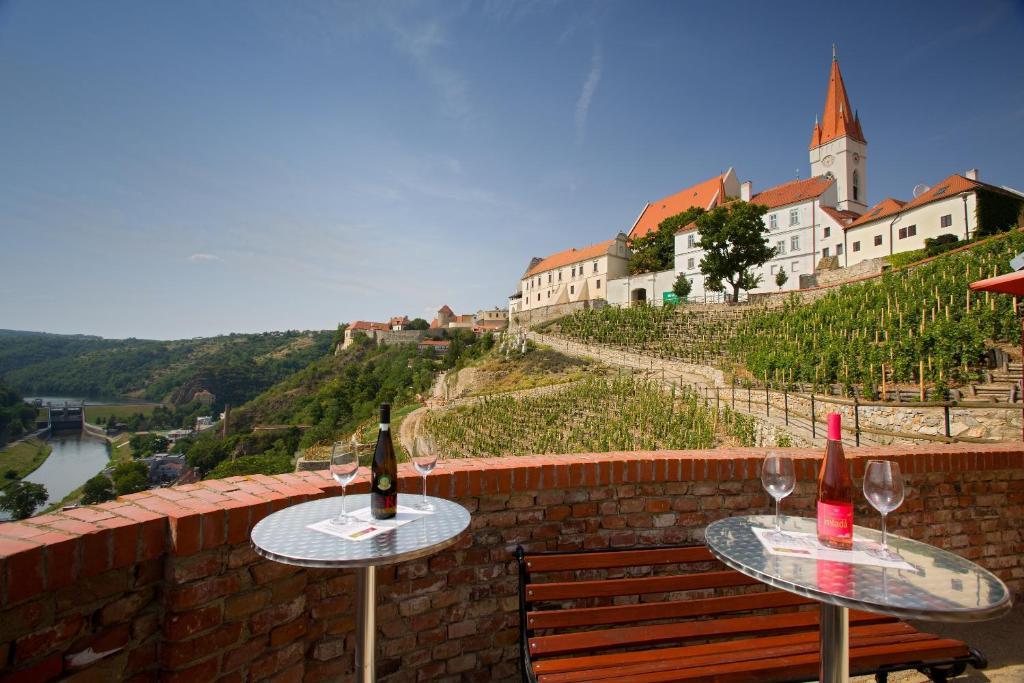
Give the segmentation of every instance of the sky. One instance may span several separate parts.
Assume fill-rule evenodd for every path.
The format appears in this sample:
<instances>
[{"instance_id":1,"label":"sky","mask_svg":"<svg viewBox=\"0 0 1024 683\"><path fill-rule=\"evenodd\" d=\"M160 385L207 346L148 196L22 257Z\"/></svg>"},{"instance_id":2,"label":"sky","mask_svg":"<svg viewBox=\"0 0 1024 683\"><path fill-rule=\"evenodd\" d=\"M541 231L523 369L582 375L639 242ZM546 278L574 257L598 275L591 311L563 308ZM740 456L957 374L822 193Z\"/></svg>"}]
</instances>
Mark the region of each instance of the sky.
<instances>
[{"instance_id":1,"label":"sky","mask_svg":"<svg viewBox=\"0 0 1024 683\"><path fill-rule=\"evenodd\" d=\"M166 339L249 331L332 328L340 322L405 314L427 318L444 303L460 313L506 304L530 258L605 240L629 229L645 204L732 167L757 190L809 175L808 146L813 119L822 110L834 42L852 105L858 110L868 144L867 199L909 198L913 187L977 166L984 181L1024 189L1024 3L1017 1L848 3L500 1L374 2L139 0L0 2L0 328Z\"/></svg>"}]
</instances>

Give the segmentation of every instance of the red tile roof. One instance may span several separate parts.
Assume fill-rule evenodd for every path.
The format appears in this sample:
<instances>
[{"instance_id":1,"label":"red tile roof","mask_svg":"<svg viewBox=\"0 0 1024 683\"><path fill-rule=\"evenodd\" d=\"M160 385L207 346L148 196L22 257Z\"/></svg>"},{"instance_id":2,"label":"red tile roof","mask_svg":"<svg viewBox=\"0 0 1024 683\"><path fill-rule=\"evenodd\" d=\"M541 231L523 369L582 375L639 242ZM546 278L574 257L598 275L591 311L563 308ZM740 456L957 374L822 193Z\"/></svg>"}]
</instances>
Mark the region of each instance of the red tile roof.
<instances>
[{"instance_id":1,"label":"red tile roof","mask_svg":"<svg viewBox=\"0 0 1024 683\"><path fill-rule=\"evenodd\" d=\"M659 224L667 218L684 212L695 206L709 210L725 200L724 178L726 174L721 174L647 205L637 220L629 234L629 239L636 239L644 236L658 228Z\"/></svg>"},{"instance_id":2,"label":"red tile roof","mask_svg":"<svg viewBox=\"0 0 1024 683\"><path fill-rule=\"evenodd\" d=\"M450 344L449 340L431 340L423 340L419 342L419 346L447 346Z\"/></svg>"},{"instance_id":3,"label":"red tile roof","mask_svg":"<svg viewBox=\"0 0 1024 683\"><path fill-rule=\"evenodd\" d=\"M849 225L861 215L860 213L849 210L841 210L830 207L820 207L822 211L828 215L840 225L845 227Z\"/></svg>"},{"instance_id":4,"label":"red tile roof","mask_svg":"<svg viewBox=\"0 0 1024 683\"><path fill-rule=\"evenodd\" d=\"M964 192L985 188L989 188L998 192L1006 192L1003 189L966 178L958 174L953 174L912 200L905 202L888 198L869 210L848 227L855 227L890 216L896 213L908 210Z\"/></svg>"},{"instance_id":5,"label":"red tile roof","mask_svg":"<svg viewBox=\"0 0 1024 683\"><path fill-rule=\"evenodd\" d=\"M348 329L355 331L356 330L372 330L387 331L389 328L387 324L378 322L359 321L355 321L350 324Z\"/></svg>"},{"instance_id":6,"label":"red tile roof","mask_svg":"<svg viewBox=\"0 0 1024 683\"><path fill-rule=\"evenodd\" d=\"M403 315L404 316L396 316L392 317L389 321L389 326L404 325L408 323L409 321L408 317Z\"/></svg>"},{"instance_id":7,"label":"red tile roof","mask_svg":"<svg viewBox=\"0 0 1024 683\"><path fill-rule=\"evenodd\" d=\"M765 190L751 197L751 203L762 204L771 209L799 202L818 197L832 185L834 181L823 176L819 176L810 178L794 180Z\"/></svg>"},{"instance_id":8,"label":"red tile roof","mask_svg":"<svg viewBox=\"0 0 1024 683\"><path fill-rule=\"evenodd\" d=\"M816 122L812 132L810 147L812 149L838 138L846 136L862 142L866 142L861 127L858 116L851 109L840 70L838 60L834 57L831 66L828 87L823 116L820 124Z\"/></svg>"},{"instance_id":9,"label":"red tile roof","mask_svg":"<svg viewBox=\"0 0 1024 683\"><path fill-rule=\"evenodd\" d=\"M552 269L573 264L582 261L590 259L606 254L609 248L616 242L615 238L603 242L585 247L581 249L571 248L546 257L525 273L524 279Z\"/></svg>"},{"instance_id":10,"label":"red tile roof","mask_svg":"<svg viewBox=\"0 0 1024 683\"><path fill-rule=\"evenodd\" d=\"M448 316L453 316L455 315L448 305L443 305L441 309L439 309L438 314L444 314Z\"/></svg>"}]
</instances>

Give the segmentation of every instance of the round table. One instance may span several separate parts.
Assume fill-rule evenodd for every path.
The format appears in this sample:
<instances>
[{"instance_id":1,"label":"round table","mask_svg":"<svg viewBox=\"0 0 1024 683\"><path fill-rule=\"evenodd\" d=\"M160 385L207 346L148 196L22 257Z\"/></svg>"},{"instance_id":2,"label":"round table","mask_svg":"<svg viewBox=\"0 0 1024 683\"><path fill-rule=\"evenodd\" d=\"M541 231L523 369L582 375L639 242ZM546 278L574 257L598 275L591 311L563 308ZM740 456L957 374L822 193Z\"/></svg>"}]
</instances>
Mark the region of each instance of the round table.
<instances>
[{"instance_id":1,"label":"round table","mask_svg":"<svg viewBox=\"0 0 1024 683\"><path fill-rule=\"evenodd\" d=\"M295 505L264 518L252 529L251 540L254 551L267 559L296 566L320 568L355 569L357 573L356 652L357 681L369 683L375 680L375 641L376 567L394 564L427 556L453 544L470 523L470 513L461 505L445 499L427 497L435 512L364 541L352 541L307 528L311 524L337 515L341 508L341 497L330 497ZM346 509L350 512L369 506L370 498L368 494L346 496ZM420 496L400 496L400 501L410 505L419 501Z\"/></svg>"},{"instance_id":2,"label":"round table","mask_svg":"<svg viewBox=\"0 0 1024 683\"><path fill-rule=\"evenodd\" d=\"M725 565L769 585L820 601L820 681L830 683L847 680L849 667L848 609L852 608L904 618L951 622L979 621L1003 616L1011 609L1012 599L1006 585L989 571L959 556L927 544L888 534L889 547L900 554L913 570L855 564L771 554L754 535L753 528L774 528L774 516L733 516L709 524L705 532L707 548ZM816 520L797 517L783 517L782 530L816 534ZM880 542L881 532L855 525L855 539Z\"/></svg>"}]
</instances>

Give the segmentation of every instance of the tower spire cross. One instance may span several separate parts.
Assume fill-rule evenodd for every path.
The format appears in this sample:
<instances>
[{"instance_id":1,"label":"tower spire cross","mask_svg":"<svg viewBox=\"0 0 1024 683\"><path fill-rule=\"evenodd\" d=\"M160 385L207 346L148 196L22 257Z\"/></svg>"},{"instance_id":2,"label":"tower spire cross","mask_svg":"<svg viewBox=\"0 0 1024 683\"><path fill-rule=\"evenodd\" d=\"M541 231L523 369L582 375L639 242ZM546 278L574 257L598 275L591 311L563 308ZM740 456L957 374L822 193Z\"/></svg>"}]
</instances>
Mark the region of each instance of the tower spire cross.
<instances>
[{"instance_id":1,"label":"tower spire cross","mask_svg":"<svg viewBox=\"0 0 1024 683\"><path fill-rule=\"evenodd\" d=\"M832 46L832 57L833 61L837 61L837 47L835 43L833 43Z\"/></svg>"}]
</instances>

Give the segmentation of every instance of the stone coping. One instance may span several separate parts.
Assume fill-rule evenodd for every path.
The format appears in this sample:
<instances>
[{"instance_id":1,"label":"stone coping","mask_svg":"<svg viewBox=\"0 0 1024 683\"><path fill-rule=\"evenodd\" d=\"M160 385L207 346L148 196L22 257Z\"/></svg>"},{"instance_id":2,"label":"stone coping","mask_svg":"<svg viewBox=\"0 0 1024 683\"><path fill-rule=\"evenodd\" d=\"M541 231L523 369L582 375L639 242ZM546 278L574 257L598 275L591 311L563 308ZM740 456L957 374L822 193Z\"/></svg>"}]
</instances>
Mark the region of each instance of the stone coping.
<instances>
[{"instance_id":1,"label":"stone coping","mask_svg":"<svg viewBox=\"0 0 1024 683\"><path fill-rule=\"evenodd\" d=\"M310 471L273 476L259 475L233 477L131 494L106 503L37 516L23 521L0 524L0 608L102 573L166 555L186 556L227 544L246 542L253 526L261 519L292 504L340 493L340 488L326 471ZM719 481L757 479L762 458L770 449L796 458L798 481L814 480L822 450L805 448L724 448L711 450L645 451L444 460L427 478L427 492L439 497L458 498L502 493L655 482ZM845 449L855 477L862 476L867 459L882 458L898 460L904 473L981 471L1024 468L1024 443L880 446ZM403 493L420 493L420 477L409 463L399 466L399 487ZM354 494L370 490L366 471L347 488Z\"/></svg>"}]
</instances>

